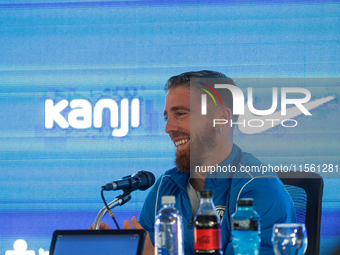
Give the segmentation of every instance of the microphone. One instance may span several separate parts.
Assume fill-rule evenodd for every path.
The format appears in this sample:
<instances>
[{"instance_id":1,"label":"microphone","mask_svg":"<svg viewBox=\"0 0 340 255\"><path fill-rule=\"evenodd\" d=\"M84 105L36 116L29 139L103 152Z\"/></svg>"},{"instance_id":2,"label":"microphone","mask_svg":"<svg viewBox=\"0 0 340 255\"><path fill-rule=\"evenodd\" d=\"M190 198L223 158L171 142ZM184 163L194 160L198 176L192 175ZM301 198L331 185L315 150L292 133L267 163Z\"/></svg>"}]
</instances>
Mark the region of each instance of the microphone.
<instances>
[{"instance_id":1,"label":"microphone","mask_svg":"<svg viewBox=\"0 0 340 255\"><path fill-rule=\"evenodd\" d=\"M152 186L155 182L155 176L151 172L143 171L145 170L140 170L131 176L131 175L123 177L122 179L115 181L114 181L103 186L102 187L103 190L122 190L126 191L131 192L138 189L141 190L145 190Z\"/></svg>"}]
</instances>

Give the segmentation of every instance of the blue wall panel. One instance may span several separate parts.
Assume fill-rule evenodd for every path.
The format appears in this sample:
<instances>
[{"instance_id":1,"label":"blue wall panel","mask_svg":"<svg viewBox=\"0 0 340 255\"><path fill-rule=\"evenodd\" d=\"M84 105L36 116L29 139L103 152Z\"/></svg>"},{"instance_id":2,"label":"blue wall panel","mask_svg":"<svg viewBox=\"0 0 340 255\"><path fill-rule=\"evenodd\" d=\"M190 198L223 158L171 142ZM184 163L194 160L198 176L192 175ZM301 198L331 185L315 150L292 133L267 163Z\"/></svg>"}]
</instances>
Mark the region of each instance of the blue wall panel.
<instances>
[{"instance_id":1,"label":"blue wall panel","mask_svg":"<svg viewBox=\"0 0 340 255\"><path fill-rule=\"evenodd\" d=\"M170 1L166 2L116 1L29 1L0 1L0 237L0 255L12 249L14 241L21 238L26 240L29 249L38 253L39 249L48 250L52 233L56 229L85 229L90 226L102 205L99 188L104 184L141 169L153 172L157 177L174 165L174 146L164 131L165 124L163 116L164 96L163 86L169 77L186 71L208 69L222 72L233 78L339 78L340 62L340 5L332 1L261 1L255 4L246 0L238 3L222 1ZM333 100L313 110L313 117L300 116L296 118L300 125L293 129L279 127L254 135L246 135L236 128L235 141L244 151L248 151L270 164L339 164L339 83L335 81L323 84L307 83L302 85L311 91L313 100L328 96L336 96ZM62 129L56 123L52 129L45 129L45 100L52 99L55 104L63 100L86 99L93 108L99 99L113 98L121 109L121 99L140 99L140 126L130 127L125 137L113 137L107 111L104 111L104 126L100 128L91 127L83 130L72 128ZM321 238L321 254L329 254L339 241L340 196L337 190L340 180L330 175L325 181ZM137 191L129 203L114 210L119 223L139 213L147 192ZM260 107L268 107L272 85L261 84L253 87ZM119 192L107 193L107 199L112 200ZM65 120L72 109L68 107L62 113ZM113 225L110 218L105 218L106 222ZM247 83L240 87L246 92Z\"/></svg>"}]
</instances>

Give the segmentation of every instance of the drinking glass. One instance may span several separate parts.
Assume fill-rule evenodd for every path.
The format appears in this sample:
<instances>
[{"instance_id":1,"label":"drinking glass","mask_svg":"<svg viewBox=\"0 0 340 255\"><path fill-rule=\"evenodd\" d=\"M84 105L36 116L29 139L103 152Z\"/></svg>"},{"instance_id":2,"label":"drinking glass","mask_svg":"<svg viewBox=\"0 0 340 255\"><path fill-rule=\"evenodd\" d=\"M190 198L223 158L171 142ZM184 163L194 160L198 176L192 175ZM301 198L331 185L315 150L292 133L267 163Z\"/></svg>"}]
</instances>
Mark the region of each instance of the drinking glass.
<instances>
[{"instance_id":1,"label":"drinking glass","mask_svg":"<svg viewBox=\"0 0 340 255\"><path fill-rule=\"evenodd\" d=\"M307 247L307 234L305 224L299 223L294 223L290 224L276 224L273 226L272 237L271 241L273 245L274 251L276 255L304 255L306 251Z\"/></svg>"}]
</instances>

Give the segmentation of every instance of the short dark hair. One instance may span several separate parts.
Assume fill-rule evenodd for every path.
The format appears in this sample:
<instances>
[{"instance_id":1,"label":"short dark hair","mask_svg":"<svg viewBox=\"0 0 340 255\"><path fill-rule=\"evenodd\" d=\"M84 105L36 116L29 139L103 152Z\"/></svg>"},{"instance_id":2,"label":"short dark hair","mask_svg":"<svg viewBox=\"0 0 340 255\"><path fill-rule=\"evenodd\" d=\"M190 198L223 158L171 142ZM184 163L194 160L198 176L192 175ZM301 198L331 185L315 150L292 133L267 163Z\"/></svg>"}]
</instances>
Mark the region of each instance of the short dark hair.
<instances>
[{"instance_id":1,"label":"short dark hair","mask_svg":"<svg viewBox=\"0 0 340 255\"><path fill-rule=\"evenodd\" d=\"M205 79L218 78L220 83L221 82L227 84L236 85L232 79L224 74L219 72L206 70L201 70L203 71L195 71L187 72L177 75L171 77L167 82L164 89L166 91L168 91L173 88L181 86L190 88L190 80L194 78L200 78ZM216 89L216 90L220 96L222 101L227 107L233 111L233 98L231 92L227 89ZM233 115L232 120L236 121L238 117L237 115Z\"/></svg>"}]
</instances>

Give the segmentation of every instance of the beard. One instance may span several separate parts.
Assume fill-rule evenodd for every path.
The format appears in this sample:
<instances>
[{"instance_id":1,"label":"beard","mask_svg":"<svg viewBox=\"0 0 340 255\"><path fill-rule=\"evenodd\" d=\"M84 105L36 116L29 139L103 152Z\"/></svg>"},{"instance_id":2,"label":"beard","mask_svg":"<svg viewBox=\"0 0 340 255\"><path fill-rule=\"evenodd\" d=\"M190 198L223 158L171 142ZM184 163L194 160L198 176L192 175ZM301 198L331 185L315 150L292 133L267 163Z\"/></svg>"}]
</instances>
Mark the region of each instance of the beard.
<instances>
[{"instance_id":1,"label":"beard","mask_svg":"<svg viewBox=\"0 0 340 255\"><path fill-rule=\"evenodd\" d=\"M216 130L212 127L210 123L210 125L207 124L201 133L197 135L191 134L188 147L185 149L175 153L176 158L175 161L176 167L182 172L188 173L192 170L195 171L195 166L201 166L204 161L207 157L207 153L212 149L216 147Z\"/></svg>"},{"instance_id":2,"label":"beard","mask_svg":"<svg viewBox=\"0 0 340 255\"><path fill-rule=\"evenodd\" d=\"M178 169L182 172L188 173L189 171L190 173L190 143L187 149L175 153L176 159L175 157L175 162L177 169Z\"/></svg>"}]
</instances>

